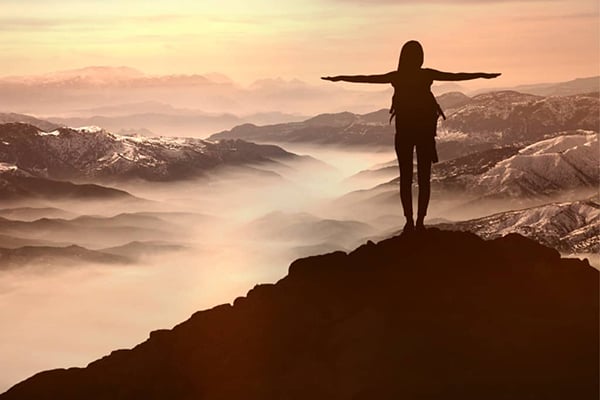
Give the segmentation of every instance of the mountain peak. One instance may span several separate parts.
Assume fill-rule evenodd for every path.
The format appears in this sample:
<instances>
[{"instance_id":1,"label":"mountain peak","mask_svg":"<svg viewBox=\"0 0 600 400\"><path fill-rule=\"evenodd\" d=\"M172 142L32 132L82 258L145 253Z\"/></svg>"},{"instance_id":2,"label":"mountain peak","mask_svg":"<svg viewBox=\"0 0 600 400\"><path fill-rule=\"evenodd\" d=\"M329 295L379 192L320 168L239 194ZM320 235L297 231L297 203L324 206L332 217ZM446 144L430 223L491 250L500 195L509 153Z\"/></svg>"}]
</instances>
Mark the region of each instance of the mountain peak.
<instances>
[{"instance_id":1,"label":"mountain peak","mask_svg":"<svg viewBox=\"0 0 600 400\"><path fill-rule=\"evenodd\" d=\"M351 253L337 252L293 261L287 276L275 284L258 285L233 303L198 312L171 330L153 331L147 341L130 350L119 350L85 367L42 372L10 389L0 399L59 398L67 399L188 398L266 399L271 398L306 399L432 398L493 399L518 398L598 398L598 272L583 260L561 259L559 253L514 233L488 242L470 233L430 230L418 234L397 236L375 244L371 241Z\"/></svg>"}]
</instances>

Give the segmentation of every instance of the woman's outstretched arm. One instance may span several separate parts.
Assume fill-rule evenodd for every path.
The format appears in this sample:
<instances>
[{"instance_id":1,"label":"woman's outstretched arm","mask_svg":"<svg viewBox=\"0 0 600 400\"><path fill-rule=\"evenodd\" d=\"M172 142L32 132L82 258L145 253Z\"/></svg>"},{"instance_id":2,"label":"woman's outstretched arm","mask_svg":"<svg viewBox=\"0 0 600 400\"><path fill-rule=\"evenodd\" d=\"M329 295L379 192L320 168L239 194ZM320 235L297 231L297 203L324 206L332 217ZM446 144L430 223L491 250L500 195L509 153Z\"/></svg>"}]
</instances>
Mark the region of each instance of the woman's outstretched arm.
<instances>
[{"instance_id":1,"label":"woman's outstretched arm","mask_svg":"<svg viewBox=\"0 0 600 400\"><path fill-rule=\"evenodd\" d=\"M321 79L325 80L329 80L334 82L341 81L360 83L390 83L394 72L388 72L390 73L375 75L354 75L348 76L344 75L329 77L322 77Z\"/></svg>"},{"instance_id":2,"label":"woman's outstretched arm","mask_svg":"<svg viewBox=\"0 0 600 400\"><path fill-rule=\"evenodd\" d=\"M501 75L500 73L485 73L481 72L473 73L452 73L439 71L431 69L432 77L433 80L442 81L459 81L475 79L480 78L489 79L497 77Z\"/></svg>"}]
</instances>

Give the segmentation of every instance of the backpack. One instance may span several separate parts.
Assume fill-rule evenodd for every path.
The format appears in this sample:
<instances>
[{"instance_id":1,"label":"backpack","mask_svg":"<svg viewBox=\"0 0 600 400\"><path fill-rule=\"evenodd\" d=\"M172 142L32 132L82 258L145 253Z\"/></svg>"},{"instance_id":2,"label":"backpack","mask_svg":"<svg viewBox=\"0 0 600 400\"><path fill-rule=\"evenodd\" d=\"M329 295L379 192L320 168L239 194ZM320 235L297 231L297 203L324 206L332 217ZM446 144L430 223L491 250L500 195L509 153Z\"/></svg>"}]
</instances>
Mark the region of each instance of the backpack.
<instances>
[{"instance_id":1,"label":"backpack","mask_svg":"<svg viewBox=\"0 0 600 400\"><path fill-rule=\"evenodd\" d=\"M391 124L392 119L396 116L397 104L400 103L399 98L399 96L394 92L390 109L389 111L390 115L389 123ZM441 107L433 95L432 93L431 95L434 100L435 105L437 114L437 118L442 117L444 121L445 119L446 121L446 117Z\"/></svg>"}]
</instances>

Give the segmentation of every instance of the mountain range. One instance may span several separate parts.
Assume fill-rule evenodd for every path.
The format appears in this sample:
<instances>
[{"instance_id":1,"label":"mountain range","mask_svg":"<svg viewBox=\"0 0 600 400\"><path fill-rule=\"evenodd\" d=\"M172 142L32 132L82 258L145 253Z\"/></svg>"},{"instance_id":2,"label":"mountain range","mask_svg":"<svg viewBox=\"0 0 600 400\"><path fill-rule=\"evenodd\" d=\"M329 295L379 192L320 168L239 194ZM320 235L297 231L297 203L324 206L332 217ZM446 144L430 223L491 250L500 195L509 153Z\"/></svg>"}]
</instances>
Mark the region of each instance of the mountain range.
<instances>
[{"instance_id":1,"label":"mountain range","mask_svg":"<svg viewBox=\"0 0 600 400\"><path fill-rule=\"evenodd\" d=\"M83 368L57 369L36 374L0 395L1 400L38 399L181 399L200 398L223 399L360 399L423 398L504 399L508 398L591 399L598 398L598 362L599 306L598 272L585 261L560 258L559 253L516 234L485 242L473 234L432 229L417 235L401 235L376 244L370 242L350 253L338 252L296 260L290 266L288 275L275 284L260 284L233 302L195 313L191 318L171 329L154 330L146 341L129 350L117 350Z\"/></svg>"},{"instance_id":2,"label":"mountain range","mask_svg":"<svg viewBox=\"0 0 600 400\"><path fill-rule=\"evenodd\" d=\"M497 163L490 169L477 175L472 179L466 176L466 189L488 196L531 197L543 195L553 195L583 188L597 189L600 183L600 169L598 133L581 133L583 134L564 135L540 141L525 147L516 154Z\"/></svg>"},{"instance_id":3,"label":"mountain range","mask_svg":"<svg viewBox=\"0 0 600 400\"><path fill-rule=\"evenodd\" d=\"M447 112L447 119L441 122L438 131L438 150L442 159L450 159L456 156L500 146L525 145L564 131L580 129L598 132L600 124L600 98L598 94L555 97L544 97L509 91L484 93L471 98L459 93L447 93L438 97L438 101ZM261 143L296 143L296 142L345 146L379 146L392 147L395 128L389 122L389 114L385 109L372 113L359 115L346 112L337 114L323 114L302 122L260 126L246 124L213 135L208 139L239 139L250 140Z\"/></svg>"},{"instance_id":4,"label":"mountain range","mask_svg":"<svg viewBox=\"0 0 600 400\"><path fill-rule=\"evenodd\" d=\"M274 164L282 160L313 160L308 157L303 158L272 145L259 145L239 140L226 140L215 142L190 138L169 138L165 137L149 138L138 136L123 136L110 133L97 127L71 128L61 128L48 132L31 125L19 123L0 124L0 162L17 167L35 176L52 179L82 181L116 181L126 179L140 179L154 181L169 181L201 177L209 170L222 166Z\"/></svg>"}]
</instances>

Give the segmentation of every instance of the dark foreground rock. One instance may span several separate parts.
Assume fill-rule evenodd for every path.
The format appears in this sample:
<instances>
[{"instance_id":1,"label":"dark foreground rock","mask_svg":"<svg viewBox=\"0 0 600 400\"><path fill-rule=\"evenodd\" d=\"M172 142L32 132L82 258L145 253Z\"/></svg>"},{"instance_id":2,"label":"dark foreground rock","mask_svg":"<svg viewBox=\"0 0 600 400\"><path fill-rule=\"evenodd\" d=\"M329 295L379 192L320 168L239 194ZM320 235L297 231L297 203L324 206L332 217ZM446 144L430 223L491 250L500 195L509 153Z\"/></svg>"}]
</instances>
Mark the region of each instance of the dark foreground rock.
<instances>
[{"instance_id":1,"label":"dark foreground rock","mask_svg":"<svg viewBox=\"0 0 600 400\"><path fill-rule=\"evenodd\" d=\"M397 237L375 244L370 243L347 255L340 252L297 260L290 266L289 275L275 284L259 285L233 303L197 313L173 329L152 332L148 340L131 350L118 350L86 367L42 372L8 390L0 399L443 399L598 399L599 366L598 272L585 261L560 258L559 253L516 234L487 242L470 233L429 230L425 233Z\"/></svg>"}]
</instances>

